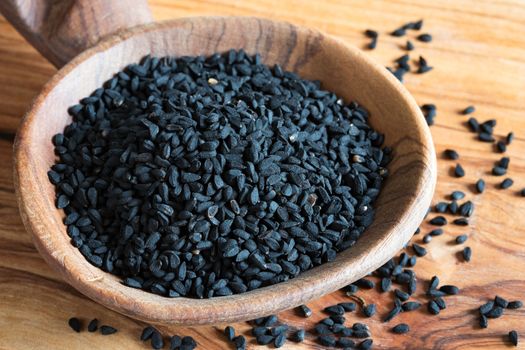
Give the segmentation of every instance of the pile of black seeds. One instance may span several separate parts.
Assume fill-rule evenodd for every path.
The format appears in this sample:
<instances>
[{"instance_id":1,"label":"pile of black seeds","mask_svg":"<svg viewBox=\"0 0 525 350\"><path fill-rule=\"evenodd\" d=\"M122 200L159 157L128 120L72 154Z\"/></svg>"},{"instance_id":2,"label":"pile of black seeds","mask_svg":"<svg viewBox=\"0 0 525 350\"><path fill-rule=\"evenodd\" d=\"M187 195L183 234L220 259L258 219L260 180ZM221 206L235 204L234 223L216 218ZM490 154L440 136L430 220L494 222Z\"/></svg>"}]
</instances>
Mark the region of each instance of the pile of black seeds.
<instances>
[{"instance_id":1,"label":"pile of black seeds","mask_svg":"<svg viewBox=\"0 0 525 350\"><path fill-rule=\"evenodd\" d=\"M72 244L95 266L122 277L126 285L170 297L186 296L200 298L230 295L285 281L308 269L334 259L337 253L353 245L374 218L373 205L386 175L391 149L381 149L384 137L369 126L367 110L355 103L345 104L335 94L321 89L319 82L305 80L276 66L271 68L263 64L259 56L233 50L208 57L145 57L140 64L131 64L70 110L74 121L53 138L57 160L47 175L56 188L56 205L66 213L65 222Z\"/></svg>"},{"instance_id":2,"label":"pile of black seeds","mask_svg":"<svg viewBox=\"0 0 525 350\"><path fill-rule=\"evenodd\" d=\"M115 333L119 330L111 326L107 325L101 325L99 328L99 320L95 318L91 320L88 324L87 328L88 332L92 333L98 330L101 335L110 335ZM75 332L80 333L83 329L83 323L78 317L73 317L68 320L68 324Z\"/></svg>"}]
</instances>

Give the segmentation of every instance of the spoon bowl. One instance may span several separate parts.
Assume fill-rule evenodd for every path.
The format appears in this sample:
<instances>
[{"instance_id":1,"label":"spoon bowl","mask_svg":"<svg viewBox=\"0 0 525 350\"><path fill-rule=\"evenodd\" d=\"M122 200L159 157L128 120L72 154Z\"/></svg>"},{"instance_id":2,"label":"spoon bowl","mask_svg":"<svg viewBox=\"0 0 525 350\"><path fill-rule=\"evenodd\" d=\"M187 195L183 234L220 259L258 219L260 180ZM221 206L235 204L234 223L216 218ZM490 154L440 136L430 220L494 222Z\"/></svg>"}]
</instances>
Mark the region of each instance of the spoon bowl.
<instances>
[{"instance_id":1,"label":"spoon bowl","mask_svg":"<svg viewBox=\"0 0 525 350\"><path fill-rule=\"evenodd\" d=\"M391 258L405 245L422 220L431 201L436 179L435 154L430 134L419 108L407 90L383 67L373 62L359 50L314 30L257 18L223 17L196 17L144 25L117 33L82 53L65 66L47 83L23 120L15 142L15 181L20 210L24 223L41 255L72 286L88 297L122 314L151 323L195 325L249 320L297 306L341 288L375 270ZM55 208L55 191L46 174L56 158L50 138L71 122L67 109L92 92L128 64L137 62L145 55L159 56L208 55L233 49L243 49L250 54L260 53L266 65L280 64L283 68L297 73L303 78L320 80L324 89L331 90L347 101L356 101L370 111L370 124L385 136L385 144L393 148L393 161L388 165L389 174L376 203L376 218L353 247L338 254L334 261L320 265L288 281L240 294L209 299L167 298L123 285L120 278L91 265L71 243L63 223L64 212Z\"/></svg>"}]
</instances>

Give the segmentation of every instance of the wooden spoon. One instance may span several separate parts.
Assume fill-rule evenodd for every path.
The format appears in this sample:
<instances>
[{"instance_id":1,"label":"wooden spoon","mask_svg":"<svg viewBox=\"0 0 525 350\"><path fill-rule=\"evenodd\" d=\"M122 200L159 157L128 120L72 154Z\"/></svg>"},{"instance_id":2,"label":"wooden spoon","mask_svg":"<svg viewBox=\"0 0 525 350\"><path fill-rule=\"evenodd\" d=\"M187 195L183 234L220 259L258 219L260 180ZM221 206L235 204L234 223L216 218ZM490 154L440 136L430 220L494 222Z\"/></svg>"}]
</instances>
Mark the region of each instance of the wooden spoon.
<instances>
[{"instance_id":1,"label":"wooden spoon","mask_svg":"<svg viewBox=\"0 0 525 350\"><path fill-rule=\"evenodd\" d=\"M385 68L373 62L359 50L313 30L257 18L217 17L188 18L138 26L116 34L83 51L113 31L152 20L145 1L134 0L132 7L122 0L32 1L1 0L0 10L44 56L59 68L80 52L47 83L23 120L15 144L15 180L21 215L25 224L42 256L71 285L90 298L127 316L154 323L195 325L248 320L294 307L336 290L362 277L380 267L405 245L422 220L430 204L436 180L435 154L429 130L419 109L411 95ZM63 221L63 211L55 209L53 185L47 179L47 172L55 160L51 138L71 121L66 110L100 86L115 73L146 55L207 55L232 49L243 49L252 54L259 52L266 64L272 65L276 63L307 78L320 80L325 88L335 92L347 101L356 100L371 112L370 122L373 127L386 135L386 144L394 148L394 158L388 168L390 174L376 204L377 212L374 222L352 248L340 253L334 261L315 268L289 281L237 295L200 300L187 298L170 299L122 285L119 278L91 265L70 242Z\"/></svg>"}]
</instances>

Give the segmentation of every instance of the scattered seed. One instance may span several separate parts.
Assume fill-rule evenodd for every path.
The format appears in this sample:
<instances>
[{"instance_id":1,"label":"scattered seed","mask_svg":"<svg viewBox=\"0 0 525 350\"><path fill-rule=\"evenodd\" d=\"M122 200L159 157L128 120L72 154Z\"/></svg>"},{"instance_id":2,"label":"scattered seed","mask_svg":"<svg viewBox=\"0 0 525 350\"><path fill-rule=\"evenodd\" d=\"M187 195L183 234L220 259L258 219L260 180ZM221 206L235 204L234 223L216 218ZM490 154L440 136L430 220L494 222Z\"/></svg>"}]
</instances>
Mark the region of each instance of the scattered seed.
<instances>
[{"instance_id":1,"label":"scattered seed","mask_svg":"<svg viewBox=\"0 0 525 350\"><path fill-rule=\"evenodd\" d=\"M500 187L501 189L505 189L509 188L513 185L514 181L510 178L506 178L500 183Z\"/></svg>"},{"instance_id":2,"label":"scattered seed","mask_svg":"<svg viewBox=\"0 0 525 350\"><path fill-rule=\"evenodd\" d=\"M79 319L75 317L71 318L68 321L69 326L76 332L78 333L81 331L81 327L82 327L81 323Z\"/></svg>"},{"instance_id":3,"label":"scattered seed","mask_svg":"<svg viewBox=\"0 0 525 350\"><path fill-rule=\"evenodd\" d=\"M475 184L477 192L479 193L483 193L485 189L485 181L483 179L479 179Z\"/></svg>"},{"instance_id":4,"label":"scattered seed","mask_svg":"<svg viewBox=\"0 0 525 350\"><path fill-rule=\"evenodd\" d=\"M100 333L103 335L109 335L113 334L117 332L117 329L111 326L106 325L102 325L100 328Z\"/></svg>"},{"instance_id":5,"label":"scattered seed","mask_svg":"<svg viewBox=\"0 0 525 350\"><path fill-rule=\"evenodd\" d=\"M457 151L450 149L446 149L444 152L444 156L449 159L454 160L460 159L459 158L459 153L458 155Z\"/></svg>"},{"instance_id":6,"label":"scattered seed","mask_svg":"<svg viewBox=\"0 0 525 350\"><path fill-rule=\"evenodd\" d=\"M518 345L518 335L517 331L513 330L508 333L509 339L510 343L517 347Z\"/></svg>"},{"instance_id":7,"label":"scattered seed","mask_svg":"<svg viewBox=\"0 0 525 350\"><path fill-rule=\"evenodd\" d=\"M98 329L98 319L95 318L90 321L87 328L88 330L88 332L96 332Z\"/></svg>"},{"instance_id":8,"label":"scattered seed","mask_svg":"<svg viewBox=\"0 0 525 350\"><path fill-rule=\"evenodd\" d=\"M300 305L299 308L301 315L306 318L311 316L312 315L312 311L308 306L304 305Z\"/></svg>"},{"instance_id":9,"label":"scattered seed","mask_svg":"<svg viewBox=\"0 0 525 350\"><path fill-rule=\"evenodd\" d=\"M404 334L409 332L410 328L407 324L403 323L397 325L392 328L392 331L397 334Z\"/></svg>"},{"instance_id":10,"label":"scattered seed","mask_svg":"<svg viewBox=\"0 0 525 350\"><path fill-rule=\"evenodd\" d=\"M376 312L376 305L374 304L368 304L363 308L363 312L366 317L372 317Z\"/></svg>"},{"instance_id":11,"label":"scattered seed","mask_svg":"<svg viewBox=\"0 0 525 350\"><path fill-rule=\"evenodd\" d=\"M427 254L427 250L423 247L415 243L414 242L412 246L413 248L415 253L418 257L422 257L426 255Z\"/></svg>"},{"instance_id":12,"label":"scattered seed","mask_svg":"<svg viewBox=\"0 0 525 350\"><path fill-rule=\"evenodd\" d=\"M463 257L466 262L469 262L471 259L472 251L470 247L465 247L462 252Z\"/></svg>"},{"instance_id":13,"label":"scattered seed","mask_svg":"<svg viewBox=\"0 0 525 350\"><path fill-rule=\"evenodd\" d=\"M522 307L523 305L523 303L521 301L517 300L516 301L512 301L508 303L507 308L510 309L518 309Z\"/></svg>"},{"instance_id":14,"label":"scattered seed","mask_svg":"<svg viewBox=\"0 0 525 350\"><path fill-rule=\"evenodd\" d=\"M430 223L431 224L437 226L442 226L447 224L447 221L445 217L443 216L437 216L435 217L429 221Z\"/></svg>"},{"instance_id":15,"label":"scattered seed","mask_svg":"<svg viewBox=\"0 0 525 350\"><path fill-rule=\"evenodd\" d=\"M466 107L462 112L463 115L467 115L472 113L475 112L475 107L471 105L471 106Z\"/></svg>"},{"instance_id":16,"label":"scattered seed","mask_svg":"<svg viewBox=\"0 0 525 350\"><path fill-rule=\"evenodd\" d=\"M460 226L467 226L469 223L467 218L458 218L453 220L453 224Z\"/></svg>"},{"instance_id":17,"label":"scattered seed","mask_svg":"<svg viewBox=\"0 0 525 350\"><path fill-rule=\"evenodd\" d=\"M454 175L459 178L465 176L465 172L463 168L460 164L457 164L455 167L454 171Z\"/></svg>"},{"instance_id":18,"label":"scattered seed","mask_svg":"<svg viewBox=\"0 0 525 350\"><path fill-rule=\"evenodd\" d=\"M419 41L426 42L431 42L432 40L432 36L429 34L420 34L422 35L418 35L417 38Z\"/></svg>"},{"instance_id":19,"label":"scattered seed","mask_svg":"<svg viewBox=\"0 0 525 350\"><path fill-rule=\"evenodd\" d=\"M466 242L468 238L469 237L465 234L464 234L457 236L455 240L456 243L458 244L462 244Z\"/></svg>"},{"instance_id":20,"label":"scattered seed","mask_svg":"<svg viewBox=\"0 0 525 350\"><path fill-rule=\"evenodd\" d=\"M414 47L413 43L409 40L407 40L406 45L405 47L407 51L411 51L415 48Z\"/></svg>"},{"instance_id":21,"label":"scattered seed","mask_svg":"<svg viewBox=\"0 0 525 350\"><path fill-rule=\"evenodd\" d=\"M232 341L235 336L235 331L233 327L229 326L227 326L226 328L225 326L224 333L225 335L229 341Z\"/></svg>"}]
</instances>

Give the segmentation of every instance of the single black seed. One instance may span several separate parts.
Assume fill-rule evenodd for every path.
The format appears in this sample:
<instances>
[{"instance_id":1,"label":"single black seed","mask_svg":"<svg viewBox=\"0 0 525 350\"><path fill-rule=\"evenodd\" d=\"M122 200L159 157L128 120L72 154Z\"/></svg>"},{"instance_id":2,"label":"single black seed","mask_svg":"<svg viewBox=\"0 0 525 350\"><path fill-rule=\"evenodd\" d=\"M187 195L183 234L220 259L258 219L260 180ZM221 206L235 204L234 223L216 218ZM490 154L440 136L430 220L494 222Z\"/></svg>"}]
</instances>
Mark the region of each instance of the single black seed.
<instances>
[{"instance_id":1,"label":"single black seed","mask_svg":"<svg viewBox=\"0 0 525 350\"><path fill-rule=\"evenodd\" d=\"M300 342L304 341L305 336L305 332L306 333L304 329L300 329L292 335L291 340L295 342Z\"/></svg>"},{"instance_id":2,"label":"single black seed","mask_svg":"<svg viewBox=\"0 0 525 350\"><path fill-rule=\"evenodd\" d=\"M487 328L488 326L488 320L486 316L485 315L481 315L479 320L479 324L481 328Z\"/></svg>"},{"instance_id":3,"label":"single black seed","mask_svg":"<svg viewBox=\"0 0 525 350\"><path fill-rule=\"evenodd\" d=\"M368 350L372 348L373 344L373 340L371 339L366 339L358 345L358 348L361 350Z\"/></svg>"},{"instance_id":4,"label":"single black seed","mask_svg":"<svg viewBox=\"0 0 525 350\"><path fill-rule=\"evenodd\" d=\"M420 56L419 59L418 63L419 65L417 73L421 73L419 74L425 73L433 69L433 67L429 66L428 63L424 57Z\"/></svg>"},{"instance_id":5,"label":"single black seed","mask_svg":"<svg viewBox=\"0 0 525 350\"><path fill-rule=\"evenodd\" d=\"M338 305L334 305L325 308L324 311L330 314L337 315L342 315L345 313L345 309L342 306Z\"/></svg>"},{"instance_id":6,"label":"single black seed","mask_svg":"<svg viewBox=\"0 0 525 350\"><path fill-rule=\"evenodd\" d=\"M465 193L461 191L453 191L450 196L452 200L459 200L464 198L465 197Z\"/></svg>"},{"instance_id":7,"label":"single black seed","mask_svg":"<svg viewBox=\"0 0 525 350\"><path fill-rule=\"evenodd\" d=\"M140 340L143 341L149 340L153 334L153 333L158 332L155 328L151 326L148 326L144 328L141 335Z\"/></svg>"},{"instance_id":8,"label":"single black seed","mask_svg":"<svg viewBox=\"0 0 525 350\"><path fill-rule=\"evenodd\" d=\"M440 228L436 229L435 229L429 232L429 235L432 236L439 236L443 234L444 232L444 230Z\"/></svg>"},{"instance_id":9,"label":"single black seed","mask_svg":"<svg viewBox=\"0 0 525 350\"><path fill-rule=\"evenodd\" d=\"M270 335L258 335L257 337L256 335L256 340L259 345L266 345L270 343L274 340L274 337Z\"/></svg>"},{"instance_id":10,"label":"single black seed","mask_svg":"<svg viewBox=\"0 0 525 350\"><path fill-rule=\"evenodd\" d=\"M399 28L395 30L391 33L392 36L399 37L403 36L407 33L406 32L405 28L401 27L402 28Z\"/></svg>"},{"instance_id":11,"label":"single black seed","mask_svg":"<svg viewBox=\"0 0 525 350\"><path fill-rule=\"evenodd\" d=\"M480 128L479 123L475 118L471 117L470 117L467 122L467 123L469 127L472 132L478 132Z\"/></svg>"},{"instance_id":12,"label":"single black seed","mask_svg":"<svg viewBox=\"0 0 525 350\"><path fill-rule=\"evenodd\" d=\"M494 137L490 134L486 132L480 132L478 135L478 139L483 142L489 142L491 143L495 141Z\"/></svg>"},{"instance_id":13,"label":"single black seed","mask_svg":"<svg viewBox=\"0 0 525 350\"><path fill-rule=\"evenodd\" d=\"M507 146L505 142L500 140L496 142L496 150L500 153L505 153L507 149Z\"/></svg>"},{"instance_id":14,"label":"single black seed","mask_svg":"<svg viewBox=\"0 0 525 350\"><path fill-rule=\"evenodd\" d=\"M513 185L514 181L510 178L506 178L500 183L500 187L501 189L505 189L509 188Z\"/></svg>"},{"instance_id":15,"label":"single black seed","mask_svg":"<svg viewBox=\"0 0 525 350\"><path fill-rule=\"evenodd\" d=\"M437 288L440 282L438 277L437 276L433 276L430 281L428 290L432 290Z\"/></svg>"},{"instance_id":16,"label":"single black seed","mask_svg":"<svg viewBox=\"0 0 525 350\"><path fill-rule=\"evenodd\" d=\"M416 255L419 257L425 256L427 254L427 250L423 247L415 243L413 243L412 247Z\"/></svg>"},{"instance_id":17,"label":"single black seed","mask_svg":"<svg viewBox=\"0 0 525 350\"><path fill-rule=\"evenodd\" d=\"M465 234L464 234L457 236L455 240L456 243L458 244L462 244L466 242L468 238L469 237Z\"/></svg>"},{"instance_id":18,"label":"single black seed","mask_svg":"<svg viewBox=\"0 0 525 350\"><path fill-rule=\"evenodd\" d=\"M520 191L520 195L523 197L525 197L525 188L524 188Z\"/></svg>"},{"instance_id":19,"label":"single black seed","mask_svg":"<svg viewBox=\"0 0 525 350\"><path fill-rule=\"evenodd\" d=\"M106 325L102 325L100 328L100 333L103 335L109 335L113 334L117 332L117 329L111 326Z\"/></svg>"},{"instance_id":20,"label":"single black seed","mask_svg":"<svg viewBox=\"0 0 525 350\"><path fill-rule=\"evenodd\" d=\"M82 325L79 319L75 317L68 319L68 324L75 332L79 333L81 330Z\"/></svg>"},{"instance_id":21,"label":"single black seed","mask_svg":"<svg viewBox=\"0 0 525 350\"><path fill-rule=\"evenodd\" d=\"M430 300L428 304L428 310L431 314L436 315L440 313L440 309L437 303L433 300Z\"/></svg>"},{"instance_id":22,"label":"single black seed","mask_svg":"<svg viewBox=\"0 0 525 350\"><path fill-rule=\"evenodd\" d=\"M469 262L471 260L472 252L471 248L469 247L465 247L462 252L463 258L465 261Z\"/></svg>"},{"instance_id":23,"label":"single black seed","mask_svg":"<svg viewBox=\"0 0 525 350\"><path fill-rule=\"evenodd\" d=\"M330 335L322 335L317 338L320 344L329 347L333 347L336 345L337 341L337 340L334 336Z\"/></svg>"},{"instance_id":24,"label":"single black seed","mask_svg":"<svg viewBox=\"0 0 525 350\"><path fill-rule=\"evenodd\" d=\"M397 334L404 334L409 332L410 331L410 327L406 324L404 323L402 323L397 325L392 328L392 331Z\"/></svg>"},{"instance_id":25,"label":"single black seed","mask_svg":"<svg viewBox=\"0 0 525 350\"><path fill-rule=\"evenodd\" d=\"M308 306L304 305L300 305L298 308L300 312L303 317L310 317L312 315L312 311Z\"/></svg>"},{"instance_id":26,"label":"single black seed","mask_svg":"<svg viewBox=\"0 0 525 350\"><path fill-rule=\"evenodd\" d=\"M344 310L346 312L351 312L355 311L356 307L356 304L352 302L345 302L343 303L339 303L338 306L341 306Z\"/></svg>"},{"instance_id":27,"label":"single black seed","mask_svg":"<svg viewBox=\"0 0 525 350\"><path fill-rule=\"evenodd\" d=\"M402 301L405 301L409 299L410 297L411 296L407 293L399 289L396 289L394 292L395 296Z\"/></svg>"},{"instance_id":28,"label":"single black seed","mask_svg":"<svg viewBox=\"0 0 525 350\"><path fill-rule=\"evenodd\" d=\"M471 105L471 106L466 107L462 112L463 115L467 115L472 113L475 112L475 107Z\"/></svg>"},{"instance_id":29,"label":"single black seed","mask_svg":"<svg viewBox=\"0 0 525 350\"><path fill-rule=\"evenodd\" d=\"M430 220L429 223L436 226L442 226L447 224L447 221L445 217L443 216L437 216Z\"/></svg>"},{"instance_id":30,"label":"single black seed","mask_svg":"<svg viewBox=\"0 0 525 350\"><path fill-rule=\"evenodd\" d=\"M477 192L479 193L483 193L485 189L485 181L483 179L479 179L475 184Z\"/></svg>"},{"instance_id":31,"label":"single black seed","mask_svg":"<svg viewBox=\"0 0 525 350\"><path fill-rule=\"evenodd\" d=\"M235 329L233 327L229 326L227 326L226 328L225 326L224 333L225 335L229 341L232 341L235 336Z\"/></svg>"},{"instance_id":32,"label":"single black seed","mask_svg":"<svg viewBox=\"0 0 525 350\"><path fill-rule=\"evenodd\" d=\"M392 280L388 277L383 277L381 280L381 290L382 292L386 292L390 290L392 285Z\"/></svg>"},{"instance_id":33,"label":"single black seed","mask_svg":"<svg viewBox=\"0 0 525 350\"><path fill-rule=\"evenodd\" d=\"M432 240L432 236L429 234L428 234L424 236L423 239L423 243L426 243L427 244L431 242Z\"/></svg>"},{"instance_id":34,"label":"single black seed","mask_svg":"<svg viewBox=\"0 0 525 350\"><path fill-rule=\"evenodd\" d=\"M369 38L377 38L378 36L378 32L374 30L368 29L365 31L365 35Z\"/></svg>"},{"instance_id":35,"label":"single black seed","mask_svg":"<svg viewBox=\"0 0 525 350\"><path fill-rule=\"evenodd\" d=\"M453 224L460 226L467 226L469 223L467 218L458 218L453 220Z\"/></svg>"},{"instance_id":36,"label":"single black seed","mask_svg":"<svg viewBox=\"0 0 525 350\"><path fill-rule=\"evenodd\" d=\"M455 295L459 293L459 289L457 286L451 285L444 285L439 288L439 290L449 295Z\"/></svg>"},{"instance_id":37,"label":"single black seed","mask_svg":"<svg viewBox=\"0 0 525 350\"><path fill-rule=\"evenodd\" d=\"M363 278L353 283L356 285L360 288L372 289L375 287L375 283L371 280L370 280Z\"/></svg>"},{"instance_id":38,"label":"single black seed","mask_svg":"<svg viewBox=\"0 0 525 350\"><path fill-rule=\"evenodd\" d=\"M506 144L509 145L511 144L514 138L514 134L513 132L509 132L506 137Z\"/></svg>"},{"instance_id":39,"label":"single black seed","mask_svg":"<svg viewBox=\"0 0 525 350\"><path fill-rule=\"evenodd\" d=\"M523 305L522 301L517 300L515 301L510 301L507 306L508 309L518 309L522 307Z\"/></svg>"},{"instance_id":40,"label":"single black seed","mask_svg":"<svg viewBox=\"0 0 525 350\"><path fill-rule=\"evenodd\" d=\"M388 322L391 320L401 312L402 310L401 306L396 305L385 317L383 320L383 322Z\"/></svg>"},{"instance_id":41,"label":"single black seed","mask_svg":"<svg viewBox=\"0 0 525 350\"><path fill-rule=\"evenodd\" d=\"M240 335L233 338L232 341L234 343L237 350L245 350L247 342L245 337L241 335Z\"/></svg>"},{"instance_id":42,"label":"single black seed","mask_svg":"<svg viewBox=\"0 0 525 350\"><path fill-rule=\"evenodd\" d=\"M337 342L337 346L343 348L347 349L350 348L354 348L355 346L355 341L347 337L340 337Z\"/></svg>"},{"instance_id":43,"label":"single black seed","mask_svg":"<svg viewBox=\"0 0 525 350\"><path fill-rule=\"evenodd\" d=\"M505 299L499 296L496 296L494 300L495 304L503 308L507 308L508 304L508 301Z\"/></svg>"},{"instance_id":44,"label":"single black seed","mask_svg":"<svg viewBox=\"0 0 525 350\"><path fill-rule=\"evenodd\" d=\"M459 153L458 155L457 151L450 149L446 149L444 152L444 156L449 159L454 160L460 159L459 158Z\"/></svg>"},{"instance_id":45,"label":"single black seed","mask_svg":"<svg viewBox=\"0 0 525 350\"><path fill-rule=\"evenodd\" d=\"M506 174L507 170L507 169L504 168L499 166L494 166L492 170L492 174L496 176L501 176Z\"/></svg>"},{"instance_id":46,"label":"single black seed","mask_svg":"<svg viewBox=\"0 0 525 350\"><path fill-rule=\"evenodd\" d=\"M98 319L95 318L90 321L87 328L89 332L96 332L98 329Z\"/></svg>"},{"instance_id":47,"label":"single black seed","mask_svg":"<svg viewBox=\"0 0 525 350\"><path fill-rule=\"evenodd\" d=\"M179 348L182 344L182 339L180 336L176 335L170 337L170 343L169 350L178 350Z\"/></svg>"},{"instance_id":48,"label":"single black seed","mask_svg":"<svg viewBox=\"0 0 525 350\"><path fill-rule=\"evenodd\" d=\"M440 202L435 205L435 211L439 213L444 213L446 212L448 207L448 203L444 202Z\"/></svg>"},{"instance_id":49,"label":"single black seed","mask_svg":"<svg viewBox=\"0 0 525 350\"><path fill-rule=\"evenodd\" d=\"M510 343L517 347L519 342L518 335L517 331L513 330L509 332L508 335Z\"/></svg>"},{"instance_id":50,"label":"single black seed","mask_svg":"<svg viewBox=\"0 0 525 350\"><path fill-rule=\"evenodd\" d=\"M463 168L460 164L457 164L454 169L454 175L459 178L465 176L465 172Z\"/></svg>"},{"instance_id":51,"label":"single black seed","mask_svg":"<svg viewBox=\"0 0 525 350\"><path fill-rule=\"evenodd\" d=\"M164 347L164 343L163 338L160 332L156 331L158 332L153 332L152 336L151 337L151 345L152 349L161 349Z\"/></svg>"},{"instance_id":52,"label":"single black seed","mask_svg":"<svg viewBox=\"0 0 525 350\"><path fill-rule=\"evenodd\" d=\"M468 201L464 203L459 207L459 214L462 216L466 217L470 217L473 213L474 209L474 204L470 201Z\"/></svg>"},{"instance_id":53,"label":"single black seed","mask_svg":"<svg viewBox=\"0 0 525 350\"><path fill-rule=\"evenodd\" d=\"M420 308L421 306L422 305L418 302L409 301L402 304L402 308L404 312L412 311Z\"/></svg>"},{"instance_id":54,"label":"single black seed","mask_svg":"<svg viewBox=\"0 0 525 350\"><path fill-rule=\"evenodd\" d=\"M411 51L415 48L414 47L413 43L409 40L406 42L406 46L405 47L407 51Z\"/></svg>"},{"instance_id":55,"label":"single black seed","mask_svg":"<svg viewBox=\"0 0 525 350\"><path fill-rule=\"evenodd\" d=\"M479 307L479 310L481 314L487 314L494 306L494 301L490 301L484 304Z\"/></svg>"},{"instance_id":56,"label":"single black seed","mask_svg":"<svg viewBox=\"0 0 525 350\"><path fill-rule=\"evenodd\" d=\"M363 312L366 317L372 317L376 312L376 305L374 304L368 304L363 308Z\"/></svg>"},{"instance_id":57,"label":"single black seed","mask_svg":"<svg viewBox=\"0 0 525 350\"><path fill-rule=\"evenodd\" d=\"M276 336L275 341L274 339L274 344L275 348L279 348L283 346L285 343L287 338L285 332L282 333Z\"/></svg>"},{"instance_id":58,"label":"single black seed","mask_svg":"<svg viewBox=\"0 0 525 350\"><path fill-rule=\"evenodd\" d=\"M419 41L426 42L431 42L432 40L432 36L429 34L421 34L417 36L417 38Z\"/></svg>"}]
</instances>

